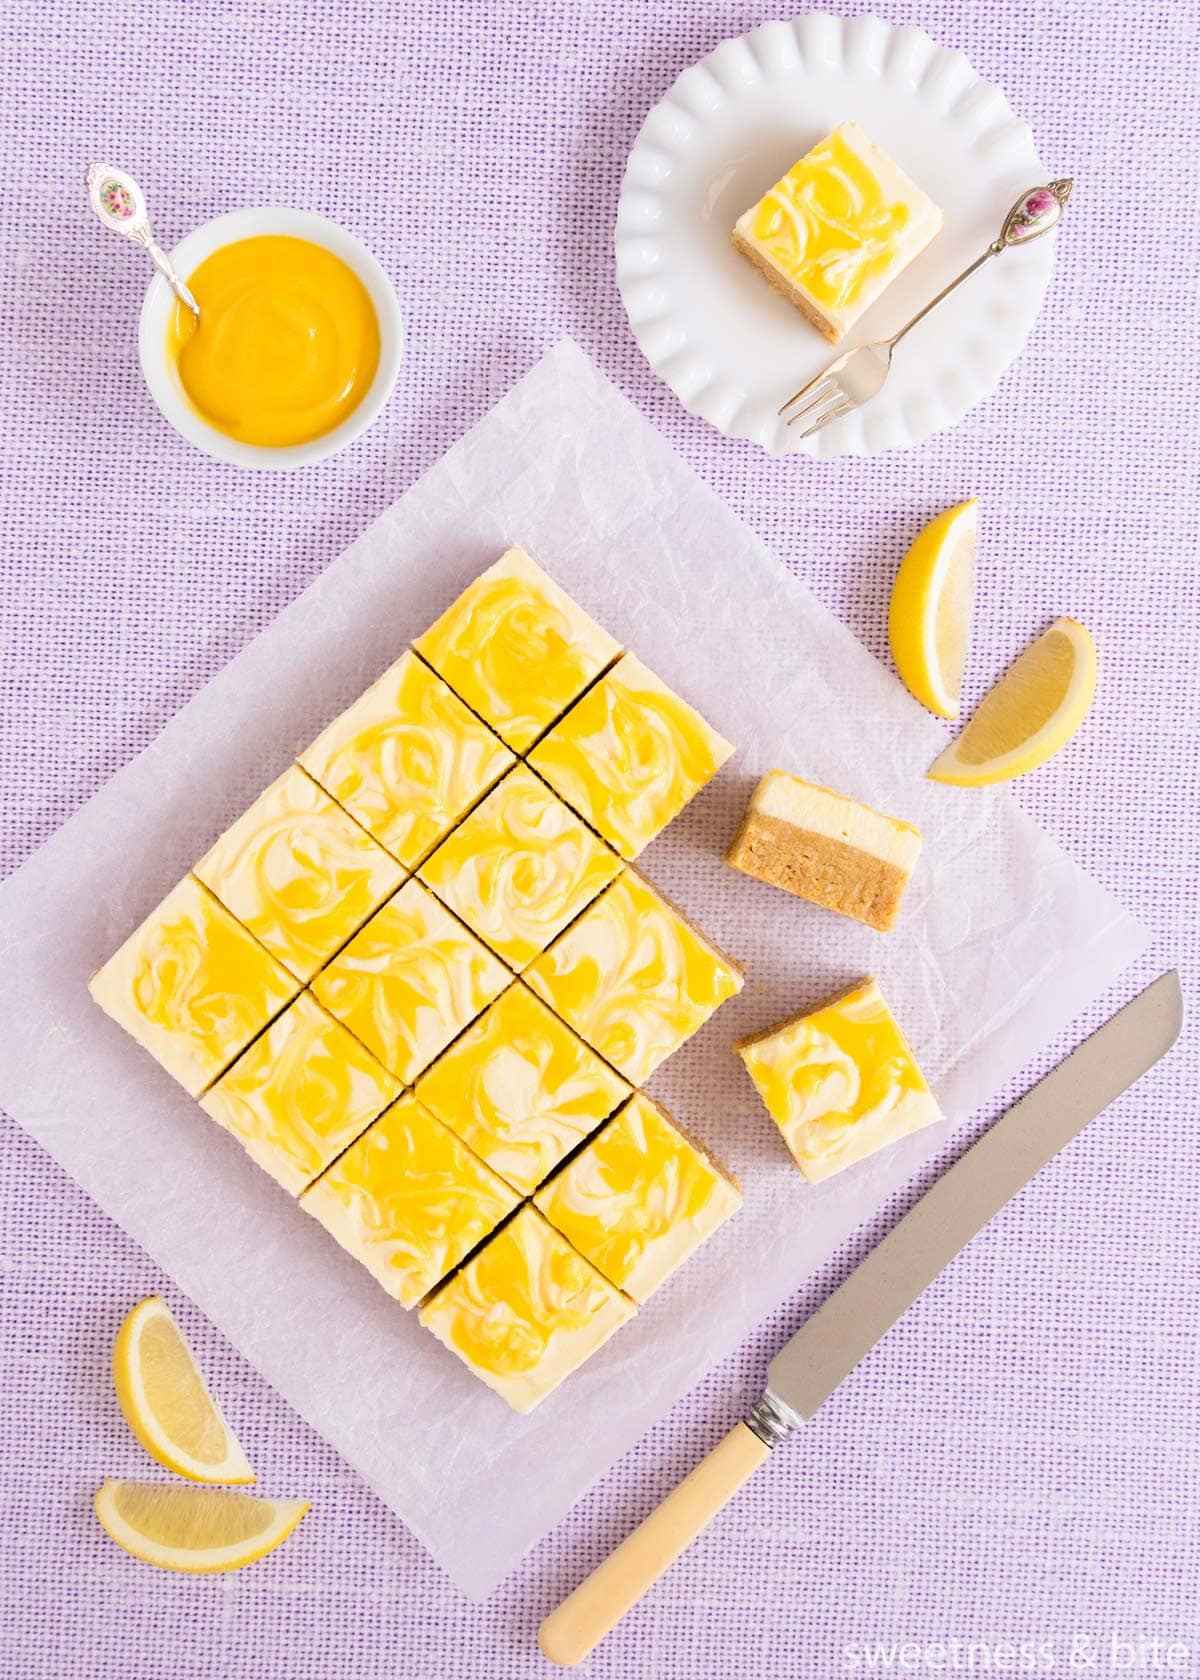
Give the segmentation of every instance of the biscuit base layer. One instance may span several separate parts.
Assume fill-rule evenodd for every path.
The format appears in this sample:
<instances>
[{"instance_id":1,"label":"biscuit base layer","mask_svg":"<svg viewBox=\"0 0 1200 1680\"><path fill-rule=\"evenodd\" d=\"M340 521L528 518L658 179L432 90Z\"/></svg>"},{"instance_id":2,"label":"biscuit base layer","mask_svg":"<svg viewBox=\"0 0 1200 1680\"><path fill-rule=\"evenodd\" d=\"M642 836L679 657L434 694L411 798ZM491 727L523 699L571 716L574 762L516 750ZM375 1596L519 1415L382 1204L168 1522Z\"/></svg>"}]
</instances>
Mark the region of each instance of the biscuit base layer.
<instances>
[{"instance_id":1,"label":"biscuit base layer","mask_svg":"<svg viewBox=\"0 0 1200 1680\"><path fill-rule=\"evenodd\" d=\"M751 810L727 853L727 861L742 872L825 908L845 914L883 932L891 929L899 911L908 877L903 870L858 848Z\"/></svg>"},{"instance_id":2,"label":"biscuit base layer","mask_svg":"<svg viewBox=\"0 0 1200 1680\"><path fill-rule=\"evenodd\" d=\"M797 308L814 327L831 343L838 343L842 335L838 326L825 317L807 293L793 283L749 240L735 227L731 236L733 247L752 264L771 286Z\"/></svg>"}]
</instances>

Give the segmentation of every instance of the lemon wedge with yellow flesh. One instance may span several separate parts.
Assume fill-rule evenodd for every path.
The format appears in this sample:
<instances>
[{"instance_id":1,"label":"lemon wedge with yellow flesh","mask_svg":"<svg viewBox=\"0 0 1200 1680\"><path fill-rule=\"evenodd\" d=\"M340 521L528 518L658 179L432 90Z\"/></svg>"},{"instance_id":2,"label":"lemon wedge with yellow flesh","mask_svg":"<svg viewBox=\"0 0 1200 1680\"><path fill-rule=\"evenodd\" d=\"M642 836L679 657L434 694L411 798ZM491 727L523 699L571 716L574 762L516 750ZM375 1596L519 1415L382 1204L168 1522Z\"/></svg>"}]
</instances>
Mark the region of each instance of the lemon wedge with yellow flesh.
<instances>
[{"instance_id":1,"label":"lemon wedge with yellow flesh","mask_svg":"<svg viewBox=\"0 0 1200 1680\"><path fill-rule=\"evenodd\" d=\"M189 1573L213 1573L240 1569L270 1553L290 1535L311 1505L305 1500L272 1500L234 1491L109 1479L104 1482L94 1500L95 1513L108 1535L127 1552L158 1567Z\"/></svg>"},{"instance_id":2,"label":"lemon wedge with yellow flesh","mask_svg":"<svg viewBox=\"0 0 1200 1680\"><path fill-rule=\"evenodd\" d=\"M1089 632L1076 620L1061 617L1019 657L981 703L961 734L928 770L930 779L962 786L981 786L1009 779L1040 766L1070 740L1086 717L1094 695L1097 667L1095 646Z\"/></svg>"},{"instance_id":3,"label":"lemon wedge with yellow flesh","mask_svg":"<svg viewBox=\"0 0 1200 1680\"><path fill-rule=\"evenodd\" d=\"M206 1385L182 1333L162 1298L154 1295L141 1303L128 1314L117 1336L113 1358L113 1381L122 1410L139 1443L162 1465L193 1481L240 1484L253 1482L256 1475Z\"/></svg>"},{"instance_id":4,"label":"lemon wedge with yellow flesh","mask_svg":"<svg viewBox=\"0 0 1200 1680\"><path fill-rule=\"evenodd\" d=\"M889 640L896 669L912 695L936 715L950 719L957 718L969 641L975 586L975 555L978 509L976 497L942 512L925 526L908 550L894 581L889 610Z\"/></svg>"}]
</instances>

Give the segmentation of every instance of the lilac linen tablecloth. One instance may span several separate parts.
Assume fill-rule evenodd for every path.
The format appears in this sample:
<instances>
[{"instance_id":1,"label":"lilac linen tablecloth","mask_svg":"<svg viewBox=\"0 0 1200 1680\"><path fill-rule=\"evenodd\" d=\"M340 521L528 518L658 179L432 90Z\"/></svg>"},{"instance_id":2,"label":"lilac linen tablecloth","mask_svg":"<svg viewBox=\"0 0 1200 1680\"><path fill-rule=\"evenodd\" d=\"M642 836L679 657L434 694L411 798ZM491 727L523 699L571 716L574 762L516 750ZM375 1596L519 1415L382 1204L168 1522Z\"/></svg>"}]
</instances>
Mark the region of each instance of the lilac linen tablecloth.
<instances>
[{"instance_id":1,"label":"lilac linen tablecloth","mask_svg":"<svg viewBox=\"0 0 1200 1680\"><path fill-rule=\"evenodd\" d=\"M1096 632L1103 669L1095 712L1072 749L1017 789L1023 805L1158 937L1155 950L1022 1080L1023 1084L1169 962L1196 991L1197 433L1198 6L1077 0L875 7L961 49L1031 123L1046 164L1078 178L1047 308L1025 354L992 400L917 452L862 462L774 461L693 421L652 378L632 343L613 285L610 235L623 158L645 111L685 65L777 8L641 0L547 3L73 5L9 0L2 13L9 178L0 317L4 475L0 553L0 860L14 868L562 334L570 332L743 519L883 658L888 581L905 544L929 513L974 491L983 498L979 632L970 699L1052 614L1073 612ZM992 1226L589 1664L593 1676L773 1680L903 1672L1200 1673L1197 1039L1191 1036ZM145 1473L111 1395L105 1363L114 1328L135 1298L171 1284L15 1126L0 1130L0 1677L21 1680L446 1680L547 1675L533 1641L539 1616L728 1424L758 1387L767 1355L907 1204L905 1195L632 1452L483 1608L463 1601L417 1545L185 1301L172 1297L268 1490L310 1495L315 1513L282 1552L244 1575L197 1581L155 1574L113 1549L87 1510L101 1475ZM411 356L385 418L343 457L291 477L241 475L186 450L152 410L135 365L135 321L146 274L86 217L80 171L91 156L110 156L144 180L167 245L210 215L248 203L289 202L330 214L366 238L396 279L410 323Z\"/></svg>"}]
</instances>

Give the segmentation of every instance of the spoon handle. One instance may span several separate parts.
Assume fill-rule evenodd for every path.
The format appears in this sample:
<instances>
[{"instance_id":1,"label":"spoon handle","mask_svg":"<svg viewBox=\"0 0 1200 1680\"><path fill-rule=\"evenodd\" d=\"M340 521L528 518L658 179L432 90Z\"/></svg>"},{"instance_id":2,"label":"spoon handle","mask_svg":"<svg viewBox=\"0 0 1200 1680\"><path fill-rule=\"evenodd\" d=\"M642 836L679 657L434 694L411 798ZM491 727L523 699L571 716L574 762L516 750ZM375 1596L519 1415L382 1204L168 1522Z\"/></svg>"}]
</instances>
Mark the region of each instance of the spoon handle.
<instances>
[{"instance_id":1,"label":"spoon handle","mask_svg":"<svg viewBox=\"0 0 1200 1680\"><path fill-rule=\"evenodd\" d=\"M135 180L126 173L108 165L93 163L86 170L85 181L92 209L103 225L145 250L178 298L199 319L200 311L197 301L169 258L153 238L144 194Z\"/></svg>"},{"instance_id":2,"label":"spoon handle","mask_svg":"<svg viewBox=\"0 0 1200 1680\"><path fill-rule=\"evenodd\" d=\"M180 301L198 318L200 314L199 306L189 287L179 274L171 260L153 238L149 237L145 244L145 248L159 271Z\"/></svg>"}]
</instances>

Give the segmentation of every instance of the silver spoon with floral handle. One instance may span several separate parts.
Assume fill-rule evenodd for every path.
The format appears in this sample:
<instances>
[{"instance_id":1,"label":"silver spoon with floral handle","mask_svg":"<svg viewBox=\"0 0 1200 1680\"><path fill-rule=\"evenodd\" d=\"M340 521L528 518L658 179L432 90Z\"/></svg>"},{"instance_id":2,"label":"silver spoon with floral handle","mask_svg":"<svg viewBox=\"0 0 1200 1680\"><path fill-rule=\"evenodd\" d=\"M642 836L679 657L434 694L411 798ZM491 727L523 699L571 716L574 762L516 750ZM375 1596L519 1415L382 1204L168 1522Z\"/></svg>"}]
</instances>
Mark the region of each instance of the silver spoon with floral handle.
<instances>
[{"instance_id":1,"label":"silver spoon with floral handle","mask_svg":"<svg viewBox=\"0 0 1200 1680\"><path fill-rule=\"evenodd\" d=\"M170 259L153 238L145 198L139 186L128 174L107 165L92 163L87 169L85 179L92 208L103 225L135 243L147 252L177 297L199 320L200 310L194 296L175 268Z\"/></svg>"},{"instance_id":2,"label":"silver spoon with floral handle","mask_svg":"<svg viewBox=\"0 0 1200 1680\"><path fill-rule=\"evenodd\" d=\"M804 439L870 400L882 389L889 375L894 348L919 322L988 260L1045 234L1058 223L1073 188L1073 181L1067 177L1024 192L1009 211L999 234L969 266L934 297L892 338L847 350L779 407L780 416L791 410L786 422L789 426L804 418L811 422L799 436Z\"/></svg>"}]
</instances>

